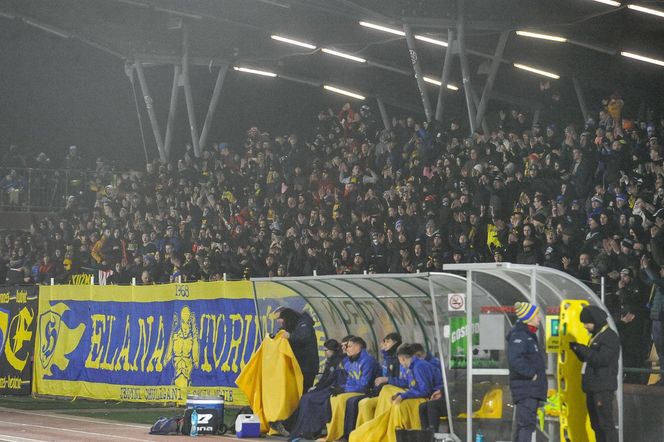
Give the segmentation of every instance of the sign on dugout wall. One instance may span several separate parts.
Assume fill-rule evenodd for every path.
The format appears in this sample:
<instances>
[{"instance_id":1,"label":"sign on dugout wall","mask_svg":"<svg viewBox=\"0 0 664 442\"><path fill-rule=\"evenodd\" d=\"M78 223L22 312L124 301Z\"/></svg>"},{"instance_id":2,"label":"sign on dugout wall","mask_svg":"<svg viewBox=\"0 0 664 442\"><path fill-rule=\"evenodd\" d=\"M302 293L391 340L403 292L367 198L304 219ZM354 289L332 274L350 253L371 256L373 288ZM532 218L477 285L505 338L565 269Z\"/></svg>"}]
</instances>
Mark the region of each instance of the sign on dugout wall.
<instances>
[{"instance_id":1,"label":"sign on dugout wall","mask_svg":"<svg viewBox=\"0 0 664 442\"><path fill-rule=\"evenodd\" d=\"M31 393L32 369L32 364L38 308L37 294L38 288L33 286L0 287L0 395L25 395Z\"/></svg>"},{"instance_id":2,"label":"sign on dugout wall","mask_svg":"<svg viewBox=\"0 0 664 442\"><path fill-rule=\"evenodd\" d=\"M262 296L261 315L257 313L252 283L247 281L140 286L41 286L35 365L35 392L39 394L84 397L96 399L156 402L185 402L188 394L223 396L228 404L246 405L246 399L236 386L235 380L261 342L261 334L274 331L274 317L270 314L279 304L306 311L306 302L295 293L280 293L276 296Z\"/></svg>"}]
</instances>

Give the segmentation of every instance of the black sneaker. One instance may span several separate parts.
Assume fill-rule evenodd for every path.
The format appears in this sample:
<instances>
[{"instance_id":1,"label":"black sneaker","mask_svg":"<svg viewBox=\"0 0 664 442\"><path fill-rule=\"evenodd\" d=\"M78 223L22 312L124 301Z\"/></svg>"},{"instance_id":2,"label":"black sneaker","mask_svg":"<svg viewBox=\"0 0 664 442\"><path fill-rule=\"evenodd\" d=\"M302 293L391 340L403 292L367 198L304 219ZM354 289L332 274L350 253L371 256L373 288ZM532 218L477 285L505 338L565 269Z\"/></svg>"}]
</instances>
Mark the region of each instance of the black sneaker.
<instances>
[{"instance_id":1,"label":"black sneaker","mask_svg":"<svg viewBox=\"0 0 664 442\"><path fill-rule=\"evenodd\" d=\"M280 436L285 437L289 437L290 433L287 431L282 422L271 422L270 425L271 429L275 430Z\"/></svg>"}]
</instances>

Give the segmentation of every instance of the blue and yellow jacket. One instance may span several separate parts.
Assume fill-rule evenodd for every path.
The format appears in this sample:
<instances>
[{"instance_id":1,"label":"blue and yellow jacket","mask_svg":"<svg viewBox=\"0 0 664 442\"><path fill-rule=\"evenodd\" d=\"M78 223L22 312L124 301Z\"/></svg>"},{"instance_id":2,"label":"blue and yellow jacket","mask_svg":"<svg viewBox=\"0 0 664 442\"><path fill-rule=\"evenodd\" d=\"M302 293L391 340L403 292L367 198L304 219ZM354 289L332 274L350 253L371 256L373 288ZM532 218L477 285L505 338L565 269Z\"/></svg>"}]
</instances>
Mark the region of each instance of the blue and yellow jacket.
<instances>
[{"instance_id":1,"label":"blue and yellow jacket","mask_svg":"<svg viewBox=\"0 0 664 442\"><path fill-rule=\"evenodd\" d=\"M407 371L407 390L399 394L403 399L416 398L429 398L436 388L436 386L442 384L442 381L438 381L440 370L436 370L434 366L426 361L414 357L411 364Z\"/></svg>"},{"instance_id":2,"label":"blue and yellow jacket","mask_svg":"<svg viewBox=\"0 0 664 442\"><path fill-rule=\"evenodd\" d=\"M381 350L382 362L381 364L382 374L381 376L390 377L395 377L399 376L400 370L400 366L398 358L396 355L396 344L393 348L388 351Z\"/></svg>"},{"instance_id":3,"label":"blue and yellow jacket","mask_svg":"<svg viewBox=\"0 0 664 442\"><path fill-rule=\"evenodd\" d=\"M443 382L441 368L441 363L439 359L428 353L425 359L425 361L432 365L435 370L435 376L436 382L434 387L434 391L437 390L441 390L442 392Z\"/></svg>"},{"instance_id":4,"label":"blue and yellow jacket","mask_svg":"<svg viewBox=\"0 0 664 442\"><path fill-rule=\"evenodd\" d=\"M400 373L399 371L399 376L390 376L388 379L388 384L396 386L402 388L408 388L408 380L407 378L409 370L399 365Z\"/></svg>"},{"instance_id":5,"label":"blue and yellow jacket","mask_svg":"<svg viewBox=\"0 0 664 442\"><path fill-rule=\"evenodd\" d=\"M366 352L366 350L362 350L355 358L346 358L344 361L344 367L347 377L344 389L347 393L353 392L364 393L370 389L380 369L379 365L375 358Z\"/></svg>"}]
</instances>

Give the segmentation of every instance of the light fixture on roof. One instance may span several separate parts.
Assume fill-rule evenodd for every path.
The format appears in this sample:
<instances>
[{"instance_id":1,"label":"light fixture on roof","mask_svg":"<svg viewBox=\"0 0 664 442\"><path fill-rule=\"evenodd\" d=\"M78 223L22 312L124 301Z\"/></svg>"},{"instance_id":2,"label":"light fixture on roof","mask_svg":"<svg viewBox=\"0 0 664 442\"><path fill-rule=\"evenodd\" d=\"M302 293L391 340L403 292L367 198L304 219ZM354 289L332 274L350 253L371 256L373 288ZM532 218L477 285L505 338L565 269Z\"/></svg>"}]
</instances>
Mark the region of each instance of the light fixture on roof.
<instances>
[{"instance_id":1,"label":"light fixture on roof","mask_svg":"<svg viewBox=\"0 0 664 442\"><path fill-rule=\"evenodd\" d=\"M615 7L619 7L622 6L620 2L612 0L592 0L599 3L601 3Z\"/></svg>"},{"instance_id":2,"label":"light fixture on roof","mask_svg":"<svg viewBox=\"0 0 664 442\"><path fill-rule=\"evenodd\" d=\"M349 54L330 49L326 48L322 48L321 51L328 54L347 59L361 63L366 63L366 59Z\"/></svg>"},{"instance_id":3,"label":"light fixture on roof","mask_svg":"<svg viewBox=\"0 0 664 442\"><path fill-rule=\"evenodd\" d=\"M49 33L56 35L63 38L70 38L72 34L70 34L65 31L53 26L31 19L23 18L23 22L27 24L42 30Z\"/></svg>"},{"instance_id":4,"label":"light fixture on roof","mask_svg":"<svg viewBox=\"0 0 664 442\"><path fill-rule=\"evenodd\" d=\"M553 35L544 34L526 31L519 30L515 33L520 36L525 37L540 39L550 41L563 43L567 41L566 38Z\"/></svg>"},{"instance_id":5,"label":"light fixture on roof","mask_svg":"<svg viewBox=\"0 0 664 442\"><path fill-rule=\"evenodd\" d=\"M289 44L298 46L303 47L309 49L316 49L316 46L308 43L299 41L281 36L275 35L271 35L271 38L274 40Z\"/></svg>"},{"instance_id":6,"label":"light fixture on roof","mask_svg":"<svg viewBox=\"0 0 664 442\"><path fill-rule=\"evenodd\" d=\"M417 34L413 36L416 39L422 41L439 46L446 47L448 47L448 43L444 41L432 38L427 36Z\"/></svg>"},{"instance_id":7,"label":"light fixture on roof","mask_svg":"<svg viewBox=\"0 0 664 442\"><path fill-rule=\"evenodd\" d=\"M440 81L430 77L424 76L423 79L426 82L435 85L439 87L442 85L442 82ZM448 84L447 83L446 88L455 91L458 91L458 87L452 84Z\"/></svg>"},{"instance_id":8,"label":"light fixture on roof","mask_svg":"<svg viewBox=\"0 0 664 442\"><path fill-rule=\"evenodd\" d=\"M555 79L559 79L560 77L559 75L546 71L529 66L518 63L514 63L513 66L520 69L540 75L550 78Z\"/></svg>"},{"instance_id":9,"label":"light fixture on roof","mask_svg":"<svg viewBox=\"0 0 664 442\"><path fill-rule=\"evenodd\" d=\"M664 66L664 61L644 56L628 52L621 52L621 55L625 57L632 58L637 60L646 62L661 66Z\"/></svg>"},{"instance_id":10,"label":"light fixture on roof","mask_svg":"<svg viewBox=\"0 0 664 442\"><path fill-rule=\"evenodd\" d=\"M234 70L245 73L249 73L262 76L273 77L277 77L277 74L272 72L265 71L259 70L243 67L234 66Z\"/></svg>"},{"instance_id":11,"label":"light fixture on roof","mask_svg":"<svg viewBox=\"0 0 664 442\"><path fill-rule=\"evenodd\" d=\"M646 13L664 18L664 11L648 8L637 5L630 4L628 7L630 9L641 12Z\"/></svg>"},{"instance_id":12,"label":"light fixture on roof","mask_svg":"<svg viewBox=\"0 0 664 442\"><path fill-rule=\"evenodd\" d=\"M361 100L365 100L366 97L358 93L350 91L326 84L322 87L326 90L354 98Z\"/></svg>"},{"instance_id":13,"label":"light fixture on roof","mask_svg":"<svg viewBox=\"0 0 664 442\"><path fill-rule=\"evenodd\" d=\"M364 21L360 21L359 24L362 26L392 34L400 36L405 36L405 32L399 29ZM449 46L447 42L430 37L422 35L417 34L413 36L415 39L439 46L445 47Z\"/></svg>"},{"instance_id":14,"label":"light fixture on roof","mask_svg":"<svg viewBox=\"0 0 664 442\"><path fill-rule=\"evenodd\" d=\"M381 31L401 36L405 36L405 32L401 30L389 27L368 22L362 21L358 22L361 26Z\"/></svg>"}]
</instances>

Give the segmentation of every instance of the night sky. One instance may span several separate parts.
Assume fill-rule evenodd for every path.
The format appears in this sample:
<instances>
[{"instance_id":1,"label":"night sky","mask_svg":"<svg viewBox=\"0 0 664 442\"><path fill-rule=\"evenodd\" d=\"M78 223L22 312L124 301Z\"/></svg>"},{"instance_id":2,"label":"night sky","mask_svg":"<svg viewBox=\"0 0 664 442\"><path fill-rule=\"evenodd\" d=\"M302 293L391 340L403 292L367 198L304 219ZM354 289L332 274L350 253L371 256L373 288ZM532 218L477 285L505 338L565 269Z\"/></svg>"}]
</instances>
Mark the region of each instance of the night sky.
<instances>
[{"instance_id":1,"label":"night sky","mask_svg":"<svg viewBox=\"0 0 664 442\"><path fill-rule=\"evenodd\" d=\"M75 40L64 39L27 26L21 23L0 18L0 155L4 154L10 144L18 144L28 158L33 158L41 151L46 152L57 165L61 162L69 145L76 144L93 167L96 156L102 156L116 163L119 168L143 167L145 158L131 85L124 69L124 61ZM229 141L235 145L241 144L244 132L253 125L273 134L295 132L307 138L319 109L331 106L337 109L345 100L311 87L281 80L240 74L230 71L226 79L208 142ZM172 78L172 67L146 68L146 76L155 104L163 137L165 129ZM196 66L191 70L198 123L201 128L217 72ZM190 137L184 97L181 89L173 150L181 150ZM158 156L147 114L141 108L148 155L152 158ZM136 89L140 101L141 93L136 79Z\"/></svg>"}]
</instances>

